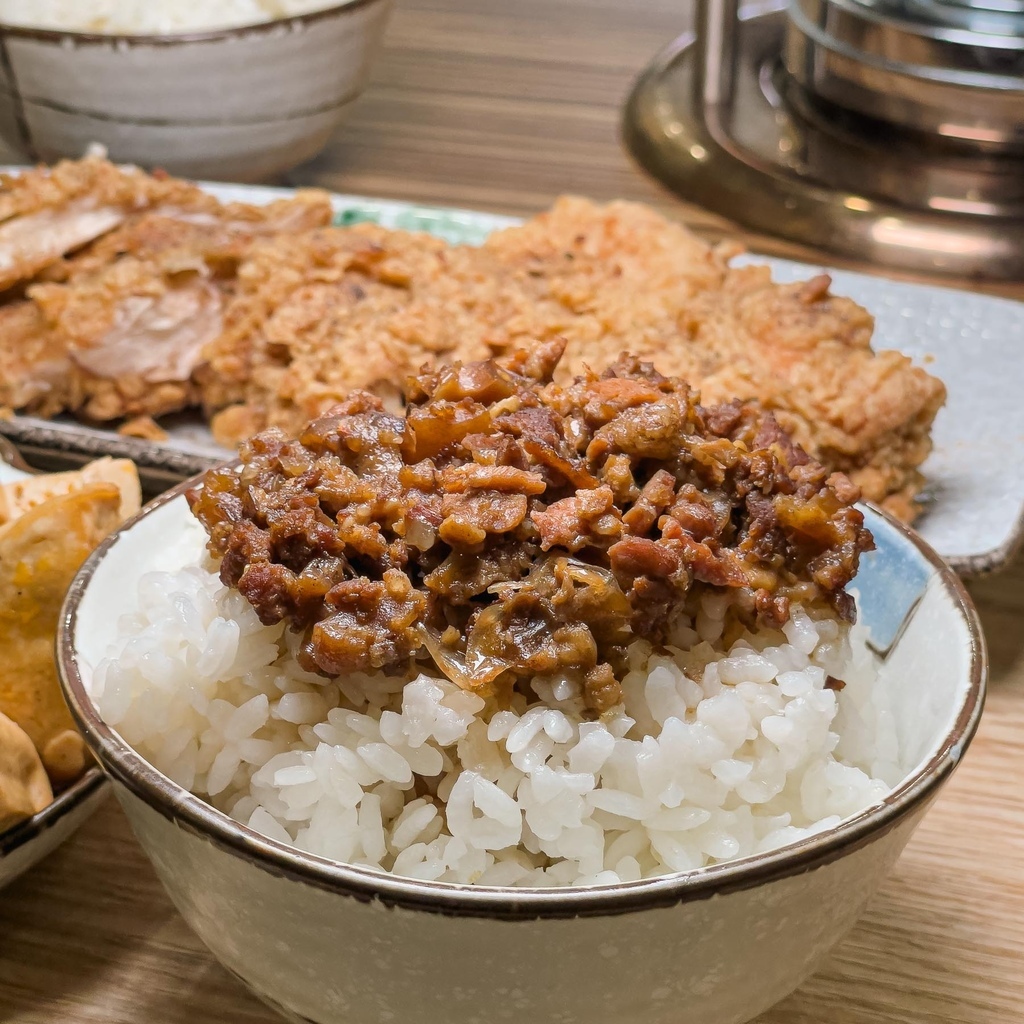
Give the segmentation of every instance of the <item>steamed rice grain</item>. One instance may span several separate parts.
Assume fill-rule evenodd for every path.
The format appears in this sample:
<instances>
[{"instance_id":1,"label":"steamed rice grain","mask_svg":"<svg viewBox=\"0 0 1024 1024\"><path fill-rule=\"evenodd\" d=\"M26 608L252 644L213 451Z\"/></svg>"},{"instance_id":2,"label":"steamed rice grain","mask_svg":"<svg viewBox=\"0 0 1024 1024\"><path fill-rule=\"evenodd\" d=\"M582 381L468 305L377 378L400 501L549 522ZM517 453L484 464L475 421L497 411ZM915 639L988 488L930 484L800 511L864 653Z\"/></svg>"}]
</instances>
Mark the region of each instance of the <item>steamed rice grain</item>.
<instances>
[{"instance_id":1,"label":"steamed rice grain","mask_svg":"<svg viewBox=\"0 0 1024 1024\"><path fill-rule=\"evenodd\" d=\"M324 9L335 5L327 0L33 0L32 4L20 0L0 0L0 22L25 27L89 33L158 35L195 32L263 23Z\"/></svg>"},{"instance_id":2,"label":"steamed rice grain","mask_svg":"<svg viewBox=\"0 0 1024 1024\"><path fill-rule=\"evenodd\" d=\"M301 670L296 660L297 638L281 625L264 627L242 596L223 586L204 558L202 535L198 530L181 553L181 569L147 574L140 583L139 612L120 621L118 638L92 679L93 694L106 721L165 775L259 833L323 857L426 880L506 886L598 885L696 869L797 842L880 800L899 778L898 751L874 659L858 630L796 610L784 630L749 633L726 648L722 641L725 601L706 599L695 622L679 621L667 651L637 639L630 647L624 703L595 721L588 720L577 685L566 677L535 680L533 700L515 693L511 708L497 709L430 671L399 678L378 673L328 680ZM829 675L844 680L841 693L827 686Z\"/></svg>"}]
</instances>

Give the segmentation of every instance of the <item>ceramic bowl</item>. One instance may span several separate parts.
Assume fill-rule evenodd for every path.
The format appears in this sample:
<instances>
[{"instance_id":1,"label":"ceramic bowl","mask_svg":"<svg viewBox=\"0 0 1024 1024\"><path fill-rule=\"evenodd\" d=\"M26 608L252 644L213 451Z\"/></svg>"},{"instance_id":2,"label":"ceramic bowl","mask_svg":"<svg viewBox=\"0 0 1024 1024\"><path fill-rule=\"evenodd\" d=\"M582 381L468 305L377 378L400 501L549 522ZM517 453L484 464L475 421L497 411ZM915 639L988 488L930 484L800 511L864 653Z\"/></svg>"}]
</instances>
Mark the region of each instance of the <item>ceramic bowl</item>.
<instances>
[{"instance_id":1,"label":"ceramic bowl","mask_svg":"<svg viewBox=\"0 0 1024 1024\"><path fill-rule=\"evenodd\" d=\"M258 995L294 1021L411 1024L422 1021L587 1024L737 1024L753 1017L797 987L850 927L902 850L931 801L961 758L981 714L986 673L984 645L974 610L959 580L913 533L871 509L866 512L878 549L865 557L854 587L893 692L894 715L905 758L905 778L882 802L809 840L770 853L658 879L606 887L520 890L462 886L404 879L307 855L247 829L163 777L105 724L89 696L92 671L113 638L118 617L131 610L136 581L149 568L172 568L165 555L190 515L180 487L147 508L93 555L70 589L62 618L59 657L68 702L105 770L140 842L181 913L218 959Z\"/></svg>"},{"instance_id":2,"label":"ceramic bowl","mask_svg":"<svg viewBox=\"0 0 1024 1024\"><path fill-rule=\"evenodd\" d=\"M44 810L12 827L0 831L0 889L13 881L59 846L95 811L109 794L109 788L103 773L95 767L88 770L83 777L61 792ZM7 441L0 437L0 484L26 476L30 471L17 452Z\"/></svg>"},{"instance_id":3,"label":"ceramic bowl","mask_svg":"<svg viewBox=\"0 0 1024 1024\"><path fill-rule=\"evenodd\" d=\"M349 0L322 11L265 24L185 35L151 36L104 35L0 26L0 136L35 161L81 156L92 142L104 145L113 161L163 168L175 175L222 180L253 181L270 179L315 156L326 143L365 84L390 8L390 0Z\"/></svg>"}]
</instances>

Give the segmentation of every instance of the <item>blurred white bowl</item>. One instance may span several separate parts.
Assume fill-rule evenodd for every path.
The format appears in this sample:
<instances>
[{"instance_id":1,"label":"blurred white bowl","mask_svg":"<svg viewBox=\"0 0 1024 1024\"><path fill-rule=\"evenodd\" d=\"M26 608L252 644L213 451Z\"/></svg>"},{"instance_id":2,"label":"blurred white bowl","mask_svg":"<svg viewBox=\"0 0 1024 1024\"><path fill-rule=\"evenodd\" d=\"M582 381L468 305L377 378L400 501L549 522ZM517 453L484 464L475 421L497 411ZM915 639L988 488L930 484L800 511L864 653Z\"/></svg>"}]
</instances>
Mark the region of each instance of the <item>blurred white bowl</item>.
<instances>
[{"instance_id":1,"label":"blurred white bowl","mask_svg":"<svg viewBox=\"0 0 1024 1024\"><path fill-rule=\"evenodd\" d=\"M113 161L163 168L173 174L210 179L253 181L269 179L315 156L326 143L365 84L387 20L392 0L351 0L317 12L257 25L184 35L150 36L104 35L31 29L0 24L0 136L34 160L80 156L92 142L104 145Z\"/></svg>"}]
</instances>

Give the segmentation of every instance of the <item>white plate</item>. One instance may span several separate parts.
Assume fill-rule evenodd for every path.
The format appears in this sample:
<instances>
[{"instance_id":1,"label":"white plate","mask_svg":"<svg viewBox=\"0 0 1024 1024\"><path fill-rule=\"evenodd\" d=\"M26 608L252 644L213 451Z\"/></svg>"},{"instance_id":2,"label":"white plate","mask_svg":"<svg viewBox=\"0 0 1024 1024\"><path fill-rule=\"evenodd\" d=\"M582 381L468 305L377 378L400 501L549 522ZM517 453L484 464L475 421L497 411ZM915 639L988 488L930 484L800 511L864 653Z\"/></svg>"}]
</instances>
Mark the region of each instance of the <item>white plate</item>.
<instances>
[{"instance_id":1,"label":"white plate","mask_svg":"<svg viewBox=\"0 0 1024 1024\"><path fill-rule=\"evenodd\" d=\"M1014 456L1016 445L1024 442L1024 404L1018 396L1024 365L1024 304L951 289L902 283L858 273L831 270L836 293L849 295L876 316L875 348L899 348L945 382L950 394L934 426L935 450L923 468L928 480L927 509L916 525L926 540L959 571L972 574L1000 568L1012 556L1024 529L1024 461ZM0 424L0 431L20 442L95 455L105 453L125 455L172 476L195 473L223 455L202 423L185 416L171 431L171 442L157 445L67 423L49 423L26 416ZM492 231L516 223L516 219L488 213L436 208L339 194L333 199L340 217L347 222L372 220L390 227L426 230L454 242L477 244ZM210 184L204 186L221 200L266 203L291 191L266 187ZM802 280L823 270L819 266L748 255L743 261L769 263L779 281Z\"/></svg>"}]
</instances>

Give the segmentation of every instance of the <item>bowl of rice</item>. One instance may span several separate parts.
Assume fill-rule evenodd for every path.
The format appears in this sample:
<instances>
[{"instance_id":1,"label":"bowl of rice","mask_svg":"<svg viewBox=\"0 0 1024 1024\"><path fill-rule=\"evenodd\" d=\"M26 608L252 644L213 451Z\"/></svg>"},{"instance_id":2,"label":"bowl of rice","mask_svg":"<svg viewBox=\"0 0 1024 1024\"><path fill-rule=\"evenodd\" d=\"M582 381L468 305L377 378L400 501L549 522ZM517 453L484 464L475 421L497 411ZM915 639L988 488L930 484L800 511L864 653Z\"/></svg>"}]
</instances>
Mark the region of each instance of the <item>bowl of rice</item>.
<instances>
[{"instance_id":1,"label":"bowl of rice","mask_svg":"<svg viewBox=\"0 0 1024 1024\"><path fill-rule=\"evenodd\" d=\"M225 967L289 1019L307 1021L608 1022L739 1024L794 990L853 924L968 746L981 714L987 669L979 622L961 582L911 530L857 500L848 482L812 463L765 414L737 403L704 409L687 386L631 359L563 386L550 382L557 351L425 372L410 382L403 416L356 392L291 439L273 428L242 445L239 460L175 489L146 508L90 558L68 593L58 646L66 699L176 907Z\"/></svg>"},{"instance_id":2,"label":"bowl of rice","mask_svg":"<svg viewBox=\"0 0 1024 1024\"><path fill-rule=\"evenodd\" d=\"M101 144L115 161L159 168L187 177L252 182L272 179L319 153L365 85L390 10L390 0L207 0L41 0L28 5L17 0L0 0L0 46L5 54L0 73L0 136L31 159L52 162L64 157L78 157L92 145Z\"/></svg>"}]
</instances>

